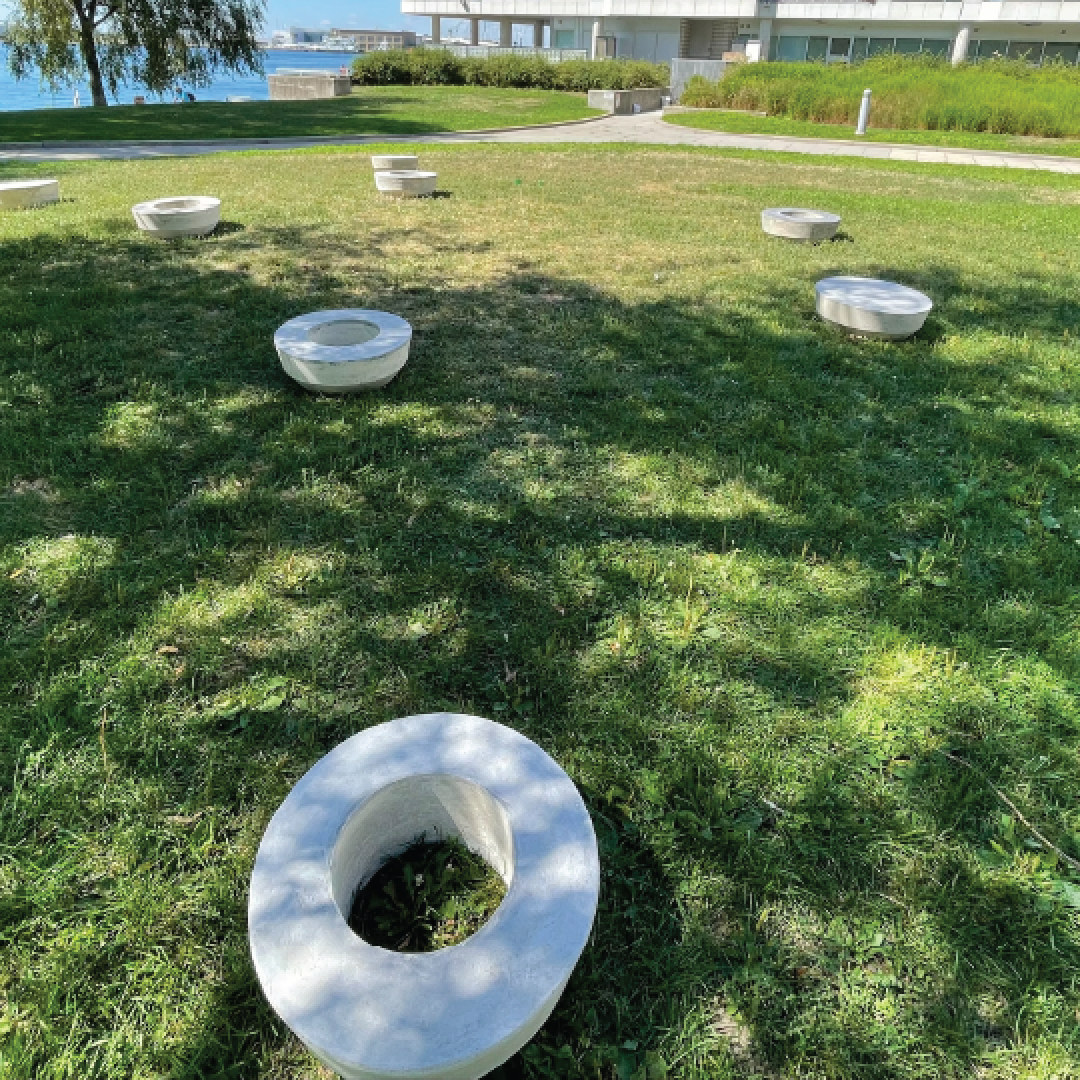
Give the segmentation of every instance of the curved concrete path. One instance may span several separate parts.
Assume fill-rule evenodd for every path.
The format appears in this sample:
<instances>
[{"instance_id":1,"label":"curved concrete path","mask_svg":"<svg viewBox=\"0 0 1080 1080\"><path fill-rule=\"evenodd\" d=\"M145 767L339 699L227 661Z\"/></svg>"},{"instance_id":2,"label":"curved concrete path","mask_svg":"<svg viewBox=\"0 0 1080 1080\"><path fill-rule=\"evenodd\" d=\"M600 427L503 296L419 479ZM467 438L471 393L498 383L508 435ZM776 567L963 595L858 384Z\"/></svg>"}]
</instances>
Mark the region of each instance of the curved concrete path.
<instances>
[{"instance_id":1,"label":"curved concrete path","mask_svg":"<svg viewBox=\"0 0 1080 1080\"><path fill-rule=\"evenodd\" d=\"M608 116L563 124L499 130L408 135L369 135L274 139L227 140L196 142L0 144L0 160L38 162L150 158L275 149L287 150L323 145L360 146L372 144L439 143L636 143L658 145L711 147L955 165L999 167L1073 174L1080 174L1080 158L880 143L781 136L732 134L689 128L664 122L660 112L628 116Z\"/></svg>"}]
</instances>

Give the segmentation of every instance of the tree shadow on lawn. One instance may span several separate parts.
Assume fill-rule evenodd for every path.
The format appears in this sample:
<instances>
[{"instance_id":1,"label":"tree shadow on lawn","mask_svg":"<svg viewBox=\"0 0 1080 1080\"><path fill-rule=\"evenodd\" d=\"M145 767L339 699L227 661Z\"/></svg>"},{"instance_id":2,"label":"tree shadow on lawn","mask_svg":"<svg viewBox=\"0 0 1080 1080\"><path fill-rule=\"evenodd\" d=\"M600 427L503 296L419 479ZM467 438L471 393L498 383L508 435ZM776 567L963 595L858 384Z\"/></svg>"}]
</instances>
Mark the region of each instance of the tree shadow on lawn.
<instances>
[{"instance_id":1,"label":"tree shadow on lawn","mask_svg":"<svg viewBox=\"0 0 1080 1080\"><path fill-rule=\"evenodd\" d=\"M932 753L935 737L954 739L996 777L1023 776L1037 752L1063 762L1075 747L1075 719L1046 694L1008 699L987 676L1007 628L1015 665L1063 680L1076 671L1076 655L1052 621L1078 565L1077 550L1047 525L1021 530L993 475L1034 473L1048 452L1075 461L1078 442L1069 429L1015 408L1054 396L1030 375L1030 347L1015 337L958 363L945 346L981 327L1016 334L1015 312L1049 340L1076 324L1071 307L1042 301L1036 288L969 290L942 266L927 270L946 344L848 342L815 322L806 289L784 285L741 311L666 296L632 305L576 282L524 271L481 286L395 285L381 259L393 233L364 240L365 263L347 274L328 255L344 241L298 228L257 230L176 246L39 237L0 250L11 276L0 300L8 399L0 413L0 540L10 553L0 580L0 612L9 632L0 669L12 695L2 740L6 773L28 748L96 746L101 707L108 707L110 767L137 781L164 784L173 814L214 807L245 824L252 846L292 779L348 733L407 712L457 707L508 721L552 751L580 784L599 827L605 882L595 939L549 1025L507 1075L635 1074L652 1048L684 1057L687 1076L726 1068L714 1011L725 1000L774 1067L862 1077L962 1075L1036 1001L1065 987L1079 957L1042 879L978 873L998 807L985 787ZM384 392L340 401L310 397L284 379L272 349L273 329L300 311L350 306L387 308L417 327L411 364ZM205 932L225 961L204 1023L167 1050L175 1076L256 1075L281 1038L244 965L242 902L216 909ZM875 640L961 652L989 693L974 711L945 692L910 730L866 727L846 716L860 702ZM84 1037L110 1028L75 978ZM257 281L244 253L272 246L281 273ZM48 863L31 798L21 840ZM1070 800L1064 780L1046 777L1041 812ZM1020 990L988 1021L984 998L1002 995L1003 970ZM446 235L414 233L416 243L471 252ZM233 261L227 268L199 261L213 243ZM272 676L288 680L284 702L265 689ZM904 754L921 759L913 771L890 764Z\"/></svg>"}]
</instances>

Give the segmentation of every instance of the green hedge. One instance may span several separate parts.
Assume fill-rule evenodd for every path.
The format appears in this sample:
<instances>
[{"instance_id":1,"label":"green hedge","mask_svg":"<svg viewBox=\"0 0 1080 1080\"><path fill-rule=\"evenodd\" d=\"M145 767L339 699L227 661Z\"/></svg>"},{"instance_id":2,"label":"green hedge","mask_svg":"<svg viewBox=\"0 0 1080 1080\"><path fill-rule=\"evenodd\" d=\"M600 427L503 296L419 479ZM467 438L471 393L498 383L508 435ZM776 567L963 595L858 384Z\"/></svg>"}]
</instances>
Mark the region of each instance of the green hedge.
<instances>
[{"instance_id":1,"label":"green hedge","mask_svg":"<svg viewBox=\"0 0 1080 1080\"><path fill-rule=\"evenodd\" d=\"M573 60L554 64L539 56L507 55L481 59L459 57L444 49L421 49L369 53L356 58L352 66L352 82L361 85L468 85L508 88L534 88L581 92L593 89L631 89L669 85L668 65L629 60Z\"/></svg>"},{"instance_id":2,"label":"green hedge","mask_svg":"<svg viewBox=\"0 0 1080 1080\"><path fill-rule=\"evenodd\" d=\"M756 110L791 119L821 123L854 124L865 87L874 91L870 119L873 127L906 130L949 130L1057 137L1080 134L1080 69L1054 63L1038 68L1019 61L1002 60L952 67L946 60L926 55L904 56L892 55L874 58L852 68L837 65L772 63L740 65L729 70L717 84L692 78L680 98L681 105Z\"/></svg>"}]
</instances>

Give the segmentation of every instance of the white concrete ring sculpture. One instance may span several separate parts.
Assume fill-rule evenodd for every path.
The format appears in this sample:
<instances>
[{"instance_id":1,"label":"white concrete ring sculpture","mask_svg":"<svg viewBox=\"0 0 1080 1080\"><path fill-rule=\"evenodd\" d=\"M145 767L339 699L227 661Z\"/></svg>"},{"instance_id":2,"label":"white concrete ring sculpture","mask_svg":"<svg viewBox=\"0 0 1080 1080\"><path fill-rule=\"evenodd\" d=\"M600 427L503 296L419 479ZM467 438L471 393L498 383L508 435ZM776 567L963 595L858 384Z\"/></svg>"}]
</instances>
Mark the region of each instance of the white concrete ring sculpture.
<instances>
[{"instance_id":1,"label":"white concrete ring sculpture","mask_svg":"<svg viewBox=\"0 0 1080 1080\"><path fill-rule=\"evenodd\" d=\"M371 155L372 166L375 171L400 170L416 170L418 166L418 156L401 154Z\"/></svg>"},{"instance_id":2,"label":"white concrete ring sculpture","mask_svg":"<svg viewBox=\"0 0 1080 1080\"><path fill-rule=\"evenodd\" d=\"M573 782L542 749L514 730L476 716L441 713L406 717L371 728L342 743L303 775L273 817L260 844L250 882L249 939L257 977L272 1007L321 1062L348 1080L476 1080L509 1058L533 1036L553 1010L589 938L598 898L599 868L595 835L587 810ZM369 945L346 922L356 891L390 855L400 852L422 833L430 840L456 835L504 878L508 889L500 906L478 932L461 944L430 953L400 953Z\"/></svg>"},{"instance_id":3,"label":"white concrete ring sculpture","mask_svg":"<svg viewBox=\"0 0 1080 1080\"><path fill-rule=\"evenodd\" d=\"M832 238L836 233L841 221L839 216L829 213L810 209L792 208L768 208L762 211L761 220L764 233L792 240L808 242L819 242Z\"/></svg>"},{"instance_id":4,"label":"white concrete ring sculpture","mask_svg":"<svg viewBox=\"0 0 1080 1080\"><path fill-rule=\"evenodd\" d=\"M137 204L131 209L139 230L162 239L170 239L208 235L220 222L221 199L203 196L180 196L157 199Z\"/></svg>"},{"instance_id":5,"label":"white concrete ring sculpture","mask_svg":"<svg viewBox=\"0 0 1080 1080\"><path fill-rule=\"evenodd\" d=\"M9 181L0 183L0 209L7 210L31 208L58 202L60 197L57 179L41 179L39 180L29 180Z\"/></svg>"},{"instance_id":6,"label":"white concrete ring sculpture","mask_svg":"<svg viewBox=\"0 0 1080 1080\"><path fill-rule=\"evenodd\" d=\"M882 280L856 277L830 277L816 283L816 310L821 317L859 336L897 340L910 337L922 327L933 305L931 300L921 292L903 285Z\"/></svg>"},{"instance_id":7,"label":"white concrete ring sculpture","mask_svg":"<svg viewBox=\"0 0 1080 1080\"><path fill-rule=\"evenodd\" d=\"M436 188L437 174L433 172L410 170L388 170L374 172L377 190L382 193L398 197L417 197L434 195Z\"/></svg>"},{"instance_id":8,"label":"white concrete ring sculpture","mask_svg":"<svg viewBox=\"0 0 1080 1080\"><path fill-rule=\"evenodd\" d=\"M332 393L345 393L385 386L399 373L407 361L413 329L404 318L385 312L361 309L321 311L297 317L283 324L275 333L274 343L285 372L304 387L316 391Z\"/></svg>"}]
</instances>

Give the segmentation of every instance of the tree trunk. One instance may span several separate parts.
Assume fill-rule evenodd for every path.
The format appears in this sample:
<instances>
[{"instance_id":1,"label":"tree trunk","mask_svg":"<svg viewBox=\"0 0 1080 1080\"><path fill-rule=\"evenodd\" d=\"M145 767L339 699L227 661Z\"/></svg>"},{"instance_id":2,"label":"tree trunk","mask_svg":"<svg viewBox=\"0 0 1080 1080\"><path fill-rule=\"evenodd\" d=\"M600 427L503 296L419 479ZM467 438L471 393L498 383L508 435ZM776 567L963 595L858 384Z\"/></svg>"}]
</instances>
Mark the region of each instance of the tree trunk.
<instances>
[{"instance_id":1,"label":"tree trunk","mask_svg":"<svg viewBox=\"0 0 1080 1080\"><path fill-rule=\"evenodd\" d=\"M80 31L80 48L90 81L93 105L104 107L108 104L102 79L94 35L94 26L91 14L78 10L78 16Z\"/></svg>"}]
</instances>

